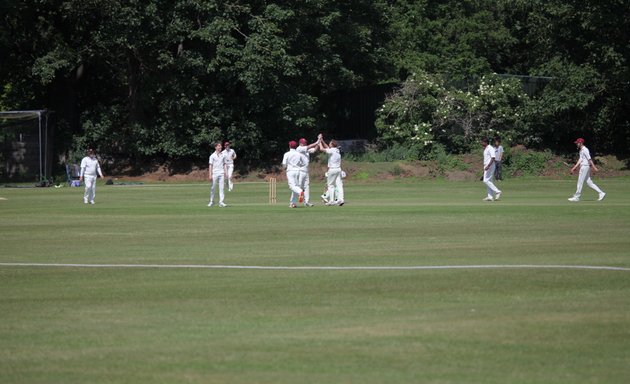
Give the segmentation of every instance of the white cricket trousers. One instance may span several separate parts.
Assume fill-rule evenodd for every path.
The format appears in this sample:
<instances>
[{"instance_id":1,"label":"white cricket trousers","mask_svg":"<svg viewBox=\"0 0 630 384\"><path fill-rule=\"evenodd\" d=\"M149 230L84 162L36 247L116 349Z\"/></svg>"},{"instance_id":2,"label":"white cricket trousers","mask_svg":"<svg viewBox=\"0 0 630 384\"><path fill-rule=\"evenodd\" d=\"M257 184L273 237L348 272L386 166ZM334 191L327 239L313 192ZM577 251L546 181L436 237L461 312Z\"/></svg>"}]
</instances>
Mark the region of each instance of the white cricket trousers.
<instances>
[{"instance_id":1,"label":"white cricket trousers","mask_svg":"<svg viewBox=\"0 0 630 384\"><path fill-rule=\"evenodd\" d=\"M300 171L299 178L299 184L301 188L304 192L304 203L306 204L310 202L310 179L308 171Z\"/></svg>"},{"instance_id":2,"label":"white cricket trousers","mask_svg":"<svg viewBox=\"0 0 630 384\"><path fill-rule=\"evenodd\" d=\"M93 202L94 202L95 197L96 181L97 177L95 176L90 176L84 175L85 190L84 193L84 203Z\"/></svg>"},{"instance_id":3,"label":"white cricket trousers","mask_svg":"<svg viewBox=\"0 0 630 384\"><path fill-rule=\"evenodd\" d=\"M600 194L604 192L591 180L590 174L590 166L581 166L580 168L576 192L573 197L579 198L581 197L584 181L591 188Z\"/></svg>"},{"instance_id":4,"label":"white cricket trousers","mask_svg":"<svg viewBox=\"0 0 630 384\"><path fill-rule=\"evenodd\" d=\"M325 196L327 201L332 202L335 196L337 201L344 201L344 191L342 179L341 174L341 168L329 168L328 172L327 183L327 191Z\"/></svg>"},{"instance_id":5,"label":"white cricket trousers","mask_svg":"<svg viewBox=\"0 0 630 384\"><path fill-rule=\"evenodd\" d=\"M233 175L234 165L232 164L227 164L227 173L228 189L230 192L233 188L232 175Z\"/></svg>"},{"instance_id":6,"label":"white cricket trousers","mask_svg":"<svg viewBox=\"0 0 630 384\"><path fill-rule=\"evenodd\" d=\"M213 203L215 194L215 188L218 184L219 192L219 202L220 204L224 202L224 181L225 177L224 173L220 173L222 174L213 174L212 177L212 184L210 194L210 203Z\"/></svg>"},{"instance_id":7,"label":"white cricket trousers","mask_svg":"<svg viewBox=\"0 0 630 384\"><path fill-rule=\"evenodd\" d=\"M487 188L487 197L493 199L495 199L494 198L496 194L501 192L494 184L492 181L495 170L495 168L494 164L486 170L484 171L483 180L484 184L486 184Z\"/></svg>"},{"instance_id":8,"label":"white cricket trousers","mask_svg":"<svg viewBox=\"0 0 630 384\"><path fill-rule=\"evenodd\" d=\"M297 204L298 197L303 191L301 187L300 178L300 171L287 171L286 174L289 188L292 192L290 202L292 204Z\"/></svg>"}]
</instances>

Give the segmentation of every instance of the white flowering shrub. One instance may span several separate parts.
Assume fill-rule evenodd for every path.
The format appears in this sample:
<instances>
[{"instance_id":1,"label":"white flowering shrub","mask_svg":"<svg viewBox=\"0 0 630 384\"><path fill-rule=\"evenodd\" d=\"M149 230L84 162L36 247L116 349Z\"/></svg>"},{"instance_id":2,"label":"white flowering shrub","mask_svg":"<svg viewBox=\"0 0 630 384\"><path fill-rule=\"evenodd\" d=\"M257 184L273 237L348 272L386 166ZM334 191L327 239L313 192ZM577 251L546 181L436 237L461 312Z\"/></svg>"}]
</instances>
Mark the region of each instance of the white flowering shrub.
<instances>
[{"instance_id":1,"label":"white flowering shrub","mask_svg":"<svg viewBox=\"0 0 630 384\"><path fill-rule=\"evenodd\" d=\"M433 132L433 115L446 91L443 81L440 77L423 73L411 75L393 94L388 96L383 105L377 112L376 126L379 137L379 144L386 147L398 145L416 148L422 152L432 145L434 139Z\"/></svg>"},{"instance_id":2,"label":"white flowering shrub","mask_svg":"<svg viewBox=\"0 0 630 384\"><path fill-rule=\"evenodd\" d=\"M482 136L491 137L500 136L504 144L509 144L518 137L520 133L526 131L526 110L528 99L518 79L505 79L495 75L484 76L475 84L469 84L469 90L464 90L449 86L438 76L425 74L414 74L393 94L386 98L383 106L378 110L376 123L380 142L384 147L396 144L427 150L434 143L439 143L452 153L466 152L477 145L478 139Z\"/></svg>"}]
</instances>

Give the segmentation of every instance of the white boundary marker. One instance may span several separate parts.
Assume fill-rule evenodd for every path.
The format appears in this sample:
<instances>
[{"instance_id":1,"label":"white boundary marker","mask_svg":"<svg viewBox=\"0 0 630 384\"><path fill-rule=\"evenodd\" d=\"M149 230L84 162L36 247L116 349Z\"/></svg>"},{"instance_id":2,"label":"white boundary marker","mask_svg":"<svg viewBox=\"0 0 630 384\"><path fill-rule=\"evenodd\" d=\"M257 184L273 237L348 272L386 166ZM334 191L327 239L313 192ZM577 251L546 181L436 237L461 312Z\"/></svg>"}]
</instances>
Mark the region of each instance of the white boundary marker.
<instances>
[{"instance_id":1,"label":"white boundary marker","mask_svg":"<svg viewBox=\"0 0 630 384\"><path fill-rule=\"evenodd\" d=\"M630 267L598 266L576 265L533 265L529 264L519 265L448 265L426 266L257 266L235 265L215 265L193 264L88 264L66 263L37 263L5 262L0 264L0 267L37 267L60 268L123 268L127 269L132 268L157 269L220 269L243 270L330 270L334 271L341 270L374 270L378 271L389 270L438 270L461 269L567 269L590 270L623 271L630 272Z\"/></svg>"}]
</instances>

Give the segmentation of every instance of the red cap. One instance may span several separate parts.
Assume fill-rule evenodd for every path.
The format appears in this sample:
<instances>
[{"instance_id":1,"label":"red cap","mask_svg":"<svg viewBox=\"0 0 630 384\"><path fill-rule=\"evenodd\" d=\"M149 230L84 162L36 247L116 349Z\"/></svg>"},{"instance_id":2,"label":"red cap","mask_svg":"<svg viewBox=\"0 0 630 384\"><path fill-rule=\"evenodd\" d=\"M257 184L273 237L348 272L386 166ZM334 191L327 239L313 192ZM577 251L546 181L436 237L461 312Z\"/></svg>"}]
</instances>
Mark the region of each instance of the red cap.
<instances>
[{"instance_id":1,"label":"red cap","mask_svg":"<svg viewBox=\"0 0 630 384\"><path fill-rule=\"evenodd\" d=\"M300 138L299 141L300 144L307 144L307 140L304 138Z\"/></svg>"},{"instance_id":2,"label":"red cap","mask_svg":"<svg viewBox=\"0 0 630 384\"><path fill-rule=\"evenodd\" d=\"M290 148L294 149L297 148L297 143L294 141L290 141L288 144Z\"/></svg>"},{"instance_id":3,"label":"red cap","mask_svg":"<svg viewBox=\"0 0 630 384\"><path fill-rule=\"evenodd\" d=\"M580 143L582 144L586 141L582 138L578 138L574 143L576 144Z\"/></svg>"}]
</instances>

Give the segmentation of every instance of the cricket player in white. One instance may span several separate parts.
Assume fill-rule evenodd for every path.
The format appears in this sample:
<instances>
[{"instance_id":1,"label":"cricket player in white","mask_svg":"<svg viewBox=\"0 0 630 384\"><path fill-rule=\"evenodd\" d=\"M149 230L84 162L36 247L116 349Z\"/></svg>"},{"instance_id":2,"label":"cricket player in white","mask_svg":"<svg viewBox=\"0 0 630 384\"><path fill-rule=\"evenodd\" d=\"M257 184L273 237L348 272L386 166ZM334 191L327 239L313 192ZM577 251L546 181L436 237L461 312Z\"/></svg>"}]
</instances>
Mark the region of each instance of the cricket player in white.
<instances>
[{"instance_id":1,"label":"cricket player in white","mask_svg":"<svg viewBox=\"0 0 630 384\"><path fill-rule=\"evenodd\" d=\"M584 146L584 139L579 138L574 142L579 150L579 158L575 165L574 165L570 171L572 175L579 166L579 175L575 194L571 198L567 199L572 202L578 202L580 199L584 182L586 181L587 185L598 193L598 201L602 201L606 195L590 178L591 168L597 172L598 170L591 158L588 148Z\"/></svg>"},{"instance_id":2,"label":"cricket player in white","mask_svg":"<svg viewBox=\"0 0 630 384\"><path fill-rule=\"evenodd\" d=\"M232 178L234 167L234 161L237 157L236 152L230 148L231 143L227 140L224 144L224 149L222 153L225 158L225 160L227 167L227 174L228 190L232 192L233 186Z\"/></svg>"},{"instance_id":3,"label":"cricket player in white","mask_svg":"<svg viewBox=\"0 0 630 384\"><path fill-rule=\"evenodd\" d=\"M307 140L303 138L299 139L299 145L296 150L298 152L304 157L304 166L300 168L298 180L299 184L303 191L304 195L304 206L308 207L312 207L314 205L310 201L310 181L309 172L310 154L315 153L318 147L319 140L311 145L307 145Z\"/></svg>"},{"instance_id":4,"label":"cricket player in white","mask_svg":"<svg viewBox=\"0 0 630 384\"><path fill-rule=\"evenodd\" d=\"M487 196L482 200L487 201L499 200L502 193L494 184L492 181L495 169L495 148L490 145L488 139L485 138L481 140L482 147L484 145L484 150L483 154L484 158L484 170L483 181L487 188Z\"/></svg>"},{"instance_id":5,"label":"cricket player in white","mask_svg":"<svg viewBox=\"0 0 630 384\"><path fill-rule=\"evenodd\" d=\"M209 158L209 180L212 180L209 207L213 205L215 193L215 188L218 184L219 192L219 207L226 207L224 200L224 183L227 172L227 167L224 156L221 151L222 147L221 143L217 143L215 146L215 151Z\"/></svg>"},{"instance_id":6,"label":"cricket player in white","mask_svg":"<svg viewBox=\"0 0 630 384\"><path fill-rule=\"evenodd\" d=\"M344 205L344 191L342 178L341 161L341 156L339 149L335 140L331 140L329 144L326 144L320 134L319 146L320 150L328 154L327 190L325 194L321 197L326 201L326 205L336 205L340 206ZM335 196L336 193L336 200L333 200Z\"/></svg>"},{"instance_id":7,"label":"cricket player in white","mask_svg":"<svg viewBox=\"0 0 630 384\"><path fill-rule=\"evenodd\" d=\"M95 204L95 198L96 180L98 174L102 178L104 177L101 170L99 163L95 156L95 153L93 149L88 149L87 156L82 159L80 166L80 176L79 180L85 182L84 201L85 204Z\"/></svg>"},{"instance_id":8,"label":"cricket player in white","mask_svg":"<svg viewBox=\"0 0 630 384\"><path fill-rule=\"evenodd\" d=\"M300 174L300 170L304 165L304 156L300 153L296 151L297 145L296 141L289 141L289 151L284 154L282 162L282 166L285 168L289 189L292 191L289 206L291 208L296 208L297 204L298 196L301 203L304 198L304 194L303 190L300 186L300 182L299 178Z\"/></svg>"},{"instance_id":9,"label":"cricket player in white","mask_svg":"<svg viewBox=\"0 0 630 384\"><path fill-rule=\"evenodd\" d=\"M503 159L504 149L501 144L501 140L498 136L494 139L495 157L495 172L494 176L495 180L502 180L502 163Z\"/></svg>"}]
</instances>

